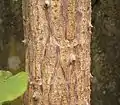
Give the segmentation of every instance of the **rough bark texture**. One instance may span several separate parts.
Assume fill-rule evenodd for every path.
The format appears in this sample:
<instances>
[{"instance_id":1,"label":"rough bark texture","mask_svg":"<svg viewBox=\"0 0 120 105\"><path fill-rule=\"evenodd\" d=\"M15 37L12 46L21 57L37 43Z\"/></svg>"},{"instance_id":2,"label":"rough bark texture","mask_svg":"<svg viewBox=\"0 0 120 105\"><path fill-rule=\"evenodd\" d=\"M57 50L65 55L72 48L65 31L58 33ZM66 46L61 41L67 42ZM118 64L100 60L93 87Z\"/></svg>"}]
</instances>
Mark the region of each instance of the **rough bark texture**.
<instances>
[{"instance_id":1,"label":"rough bark texture","mask_svg":"<svg viewBox=\"0 0 120 105\"><path fill-rule=\"evenodd\" d=\"M89 105L90 103L90 60L91 62L90 56L90 52L91 30L91 7L90 0L51 0L51 6L46 8L43 0L23 0L23 9L24 27L26 47L26 71L29 73L30 77L29 87L24 99L24 104L27 105Z\"/></svg>"}]
</instances>

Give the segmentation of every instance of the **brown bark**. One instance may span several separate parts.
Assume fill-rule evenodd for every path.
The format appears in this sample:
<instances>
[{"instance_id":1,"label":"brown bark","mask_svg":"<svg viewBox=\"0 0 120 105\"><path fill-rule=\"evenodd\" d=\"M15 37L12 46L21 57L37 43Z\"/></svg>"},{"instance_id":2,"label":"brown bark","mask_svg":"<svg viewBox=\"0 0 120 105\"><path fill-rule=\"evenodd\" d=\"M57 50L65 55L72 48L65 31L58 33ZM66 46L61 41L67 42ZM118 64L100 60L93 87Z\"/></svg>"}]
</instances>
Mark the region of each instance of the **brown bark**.
<instances>
[{"instance_id":1,"label":"brown bark","mask_svg":"<svg viewBox=\"0 0 120 105\"><path fill-rule=\"evenodd\" d=\"M25 96L24 101L25 105L90 105L90 61L91 61L90 57L91 25L90 26L91 20L91 7L90 0L51 0L51 4L50 7L44 7L44 3L43 0L26 0L28 1L23 0L23 10L25 35L26 47L26 71L29 73L30 79L28 90Z\"/></svg>"}]
</instances>

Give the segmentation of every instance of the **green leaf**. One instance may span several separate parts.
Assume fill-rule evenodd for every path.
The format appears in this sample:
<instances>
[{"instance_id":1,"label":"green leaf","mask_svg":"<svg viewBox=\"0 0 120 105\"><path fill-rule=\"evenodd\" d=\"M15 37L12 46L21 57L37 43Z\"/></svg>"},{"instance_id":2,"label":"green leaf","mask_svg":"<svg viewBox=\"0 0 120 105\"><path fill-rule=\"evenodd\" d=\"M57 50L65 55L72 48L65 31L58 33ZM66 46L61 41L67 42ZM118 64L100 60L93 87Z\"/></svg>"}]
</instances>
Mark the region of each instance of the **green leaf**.
<instances>
[{"instance_id":1,"label":"green leaf","mask_svg":"<svg viewBox=\"0 0 120 105\"><path fill-rule=\"evenodd\" d=\"M12 73L8 71L6 71L0 70L0 82L2 82L8 78L12 76Z\"/></svg>"},{"instance_id":2,"label":"green leaf","mask_svg":"<svg viewBox=\"0 0 120 105\"><path fill-rule=\"evenodd\" d=\"M24 94L24 93L27 89L28 79L28 74L25 72L21 72L19 73L14 76L12 76L7 79L3 82L0 82L0 103L6 102L7 101L11 101L15 99Z\"/></svg>"}]
</instances>

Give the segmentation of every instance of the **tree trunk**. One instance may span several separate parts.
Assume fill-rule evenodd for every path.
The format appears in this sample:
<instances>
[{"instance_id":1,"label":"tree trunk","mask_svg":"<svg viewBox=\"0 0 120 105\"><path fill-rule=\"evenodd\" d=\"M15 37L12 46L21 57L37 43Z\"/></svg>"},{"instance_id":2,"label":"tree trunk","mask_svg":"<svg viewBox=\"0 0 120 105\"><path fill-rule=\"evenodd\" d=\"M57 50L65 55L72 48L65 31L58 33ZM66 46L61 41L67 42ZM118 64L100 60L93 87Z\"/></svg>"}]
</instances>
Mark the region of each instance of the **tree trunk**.
<instances>
[{"instance_id":1,"label":"tree trunk","mask_svg":"<svg viewBox=\"0 0 120 105\"><path fill-rule=\"evenodd\" d=\"M24 27L26 47L26 70L29 74L30 78L29 86L24 98L24 104L27 105L89 105L90 103L90 65L90 53L91 31L91 5L90 0L50 0L44 0L46 1L40 0L23 0L23 9Z\"/></svg>"}]
</instances>

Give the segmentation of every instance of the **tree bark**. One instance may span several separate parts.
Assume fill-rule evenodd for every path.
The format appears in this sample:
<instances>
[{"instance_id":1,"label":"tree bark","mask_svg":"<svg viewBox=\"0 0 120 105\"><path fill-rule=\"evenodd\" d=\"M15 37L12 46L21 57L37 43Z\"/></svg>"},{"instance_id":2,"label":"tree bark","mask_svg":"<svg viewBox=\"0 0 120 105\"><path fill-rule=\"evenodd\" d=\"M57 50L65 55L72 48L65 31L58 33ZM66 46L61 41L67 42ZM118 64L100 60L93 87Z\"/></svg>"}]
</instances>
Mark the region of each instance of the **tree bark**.
<instances>
[{"instance_id":1,"label":"tree bark","mask_svg":"<svg viewBox=\"0 0 120 105\"><path fill-rule=\"evenodd\" d=\"M90 55L91 30L91 5L90 0L51 0L49 5L49 0L46 3L42 0L23 0L23 11L24 27L26 47L26 70L29 74L30 78L29 86L24 98L24 104L27 105L90 105L90 76L91 78L90 71L90 66L91 62Z\"/></svg>"}]
</instances>

